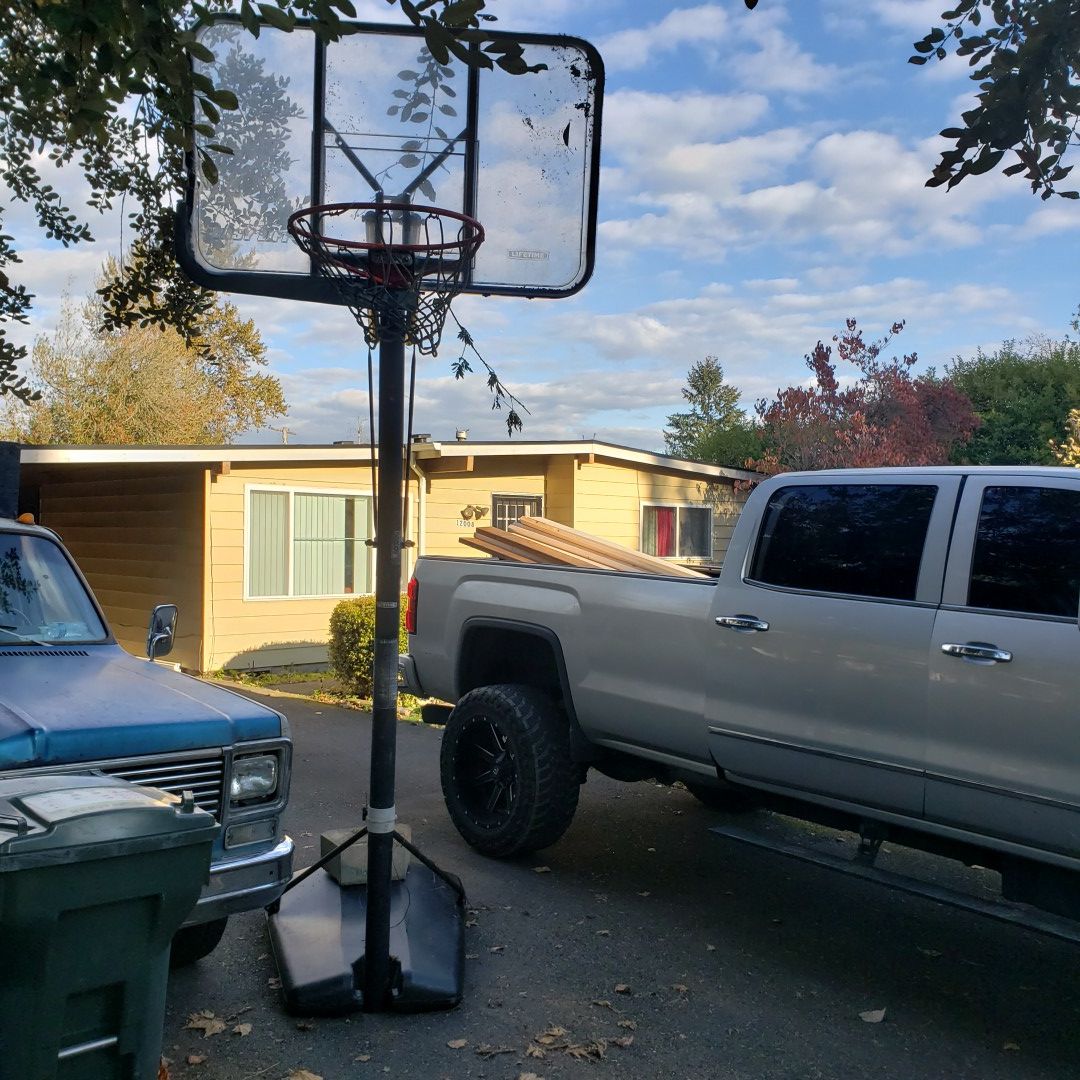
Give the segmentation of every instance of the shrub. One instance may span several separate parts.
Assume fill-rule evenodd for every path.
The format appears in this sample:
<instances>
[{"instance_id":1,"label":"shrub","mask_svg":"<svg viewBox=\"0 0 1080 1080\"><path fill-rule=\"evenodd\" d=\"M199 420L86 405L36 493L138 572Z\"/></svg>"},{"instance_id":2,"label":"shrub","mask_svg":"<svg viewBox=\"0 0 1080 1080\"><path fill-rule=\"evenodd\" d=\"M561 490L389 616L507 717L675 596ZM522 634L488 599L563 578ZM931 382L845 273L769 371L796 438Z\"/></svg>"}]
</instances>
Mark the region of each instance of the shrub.
<instances>
[{"instance_id":1,"label":"shrub","mask_svg":"<svg viewBox=\"0 0 1080 1080\"><path fill-rule=\"evenodd\" d=\"M331 613L328 652L331 669L350 691L361 697L372 697L375 641L375 618L376 604L374 596L364 596L339 602ZM401 597L401 622L399 632L399 646L402 652L407 649L407 636L404 627L405 597Z\"/></svg>"}]
</instances>

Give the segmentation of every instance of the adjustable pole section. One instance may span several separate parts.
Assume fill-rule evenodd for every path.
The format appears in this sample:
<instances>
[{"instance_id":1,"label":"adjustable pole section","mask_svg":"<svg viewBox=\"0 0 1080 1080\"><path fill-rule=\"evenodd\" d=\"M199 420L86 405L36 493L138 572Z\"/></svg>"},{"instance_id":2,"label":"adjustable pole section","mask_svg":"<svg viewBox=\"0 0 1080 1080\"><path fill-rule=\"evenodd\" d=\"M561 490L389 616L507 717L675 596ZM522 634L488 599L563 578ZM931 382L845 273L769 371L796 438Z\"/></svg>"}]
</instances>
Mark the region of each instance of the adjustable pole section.
<instances>
[{"instance_id":1,"label":"adjustable pole section","mask_svg":"<svg viewBox=\"0 0 1080 1080\"><path fill-rule=\"evenodd\" d=\"M397 704L397 667L399 648L401 574L405 348L404 335L409 294L405 290L391 292L379 314L378 514L376 524L376 601L372 723L368 820L367 911L363 990L364 1011L381 1011L389 1006L392 974L389 954L393 836L396 816L395 788Z\"/></svg>"}]
</instances>

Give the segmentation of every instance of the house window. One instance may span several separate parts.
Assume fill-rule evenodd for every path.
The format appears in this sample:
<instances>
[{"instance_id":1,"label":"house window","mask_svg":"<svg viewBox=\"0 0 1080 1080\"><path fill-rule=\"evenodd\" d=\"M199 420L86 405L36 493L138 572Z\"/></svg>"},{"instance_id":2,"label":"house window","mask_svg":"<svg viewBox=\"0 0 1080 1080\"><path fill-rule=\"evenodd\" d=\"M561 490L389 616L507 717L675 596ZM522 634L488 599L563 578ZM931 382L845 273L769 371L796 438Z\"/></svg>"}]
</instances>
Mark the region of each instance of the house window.
<instances>
[{"instance_id":1,"label":"house window","mask_svg":"<svg viewBox=\"0 0 1080 1080\"><path fill-rule=\"evenodd\" d=\"M523 516L542 516L542 497L538 496L506 495L494 495L492 501L492 509L493 525L500 528L505 529Z\"/></svg>"},{"instance_id":2,"label":"house window","mask_svg":"<svg viewBox=\"0 0 1080 1080\"><path fill-rule=\"evenodd\" d=\"M372 530L370 497L342 494L278 489L249 491L247 559L247 596L254 598L274 597L337 596L372 592L372 549L365 544Z\"/></svg>"},{"instance_id":3,"label":"house window","mask_svg":"<svg viewBox=\"0 0 1080 1080\"><path fill-rule=\"evenodd\" d=\"M660 557L699 558L709 558L712 554L712 510L708 507L677 505L644 505L642 509L642 533L641 548L644 553Z\"/></svg>"}]
</instances>

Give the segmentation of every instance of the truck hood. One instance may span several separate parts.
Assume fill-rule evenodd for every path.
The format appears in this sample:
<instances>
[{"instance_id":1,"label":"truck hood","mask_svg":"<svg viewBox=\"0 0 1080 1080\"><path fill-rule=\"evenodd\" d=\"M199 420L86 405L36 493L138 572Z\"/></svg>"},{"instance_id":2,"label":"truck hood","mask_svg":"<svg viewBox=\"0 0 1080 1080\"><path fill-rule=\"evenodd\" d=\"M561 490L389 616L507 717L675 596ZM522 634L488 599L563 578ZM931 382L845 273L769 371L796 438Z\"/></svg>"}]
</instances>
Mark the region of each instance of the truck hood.
<instances>
[{"instance_id":1,"label":"truck hood","mask_svg":"<svg viewBox=\"0 0 1080 1080\"><path fill-rule=\"evenodd\" d=\"M278 737L285 734L283 718L276 712L235 693L128 654L119 645L104 645L39 647L0 648L0 771L31 765L63 764L225 746L240 741Z\"/></svg>"}]
</instances>

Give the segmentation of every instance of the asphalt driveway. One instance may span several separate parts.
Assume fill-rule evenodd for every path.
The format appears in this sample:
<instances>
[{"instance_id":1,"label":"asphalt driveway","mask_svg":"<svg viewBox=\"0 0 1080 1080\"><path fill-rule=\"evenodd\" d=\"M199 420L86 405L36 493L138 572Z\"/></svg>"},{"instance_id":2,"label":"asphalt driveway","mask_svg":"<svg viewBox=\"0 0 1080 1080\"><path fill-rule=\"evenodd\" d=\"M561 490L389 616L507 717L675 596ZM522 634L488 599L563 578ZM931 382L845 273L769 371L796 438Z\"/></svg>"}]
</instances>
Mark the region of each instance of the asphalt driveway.
<instances>
[{"instance_id":1,"label":"asphalt driveway","mask_svg":"<svg viewBox=\"0 0 1080 1080\"><path fill-rule=\"evenodd\" d=\"M464 880L470 901L465 1001L453 1011L415 1016L358 1014L350 1018L304 1020L282 1009L263 916L235 916L220 947L206 960L171 977L164 1046L173 1079L281 1080L302 1069L329 1080L383 1076L468 1078L655 1077L749 1080L879 1078L886 1080L1070 1078L1080 1075L1080 948L717 838L707 828L725 818L700 806L687 792L648 784L625 785L591 774L576 819L563 841L534 858L507 862L486 861L464 845L446 816L438 784L439 730L404 724L399 727L397 806L423 851ZM369 725L366 715L298 699L254 694L290 715L296 750L288 828L298 845L298 867L314 861L320 830L358 825L365 798ZM978 890L985 884L979 875L919 856L919 871ZM207 1037L187 1023L201 1011L225 1022L225 1031ZM790 822L756 813L743 822L764 830L798 831ZM811 840L839 849L851 839L816 830Z\"/></svg>"}]
</instances>

